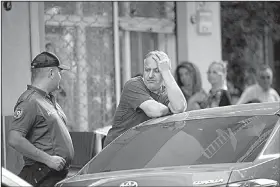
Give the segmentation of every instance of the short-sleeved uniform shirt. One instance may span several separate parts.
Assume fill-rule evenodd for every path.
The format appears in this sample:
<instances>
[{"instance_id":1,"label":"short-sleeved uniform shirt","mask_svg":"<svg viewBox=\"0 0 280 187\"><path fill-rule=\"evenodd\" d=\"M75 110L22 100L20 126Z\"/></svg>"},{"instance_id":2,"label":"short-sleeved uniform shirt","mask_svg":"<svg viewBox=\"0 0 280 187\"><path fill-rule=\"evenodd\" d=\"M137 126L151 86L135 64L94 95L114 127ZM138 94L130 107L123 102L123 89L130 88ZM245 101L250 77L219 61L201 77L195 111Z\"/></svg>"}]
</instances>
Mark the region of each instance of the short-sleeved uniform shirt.
<instances>
[{"instance_id":1,"label":"short-sleeved uniform shirt","mask_svg":"<svg viewBox=\"0 0 280 187\"><path fill-rule=\"evenodd\" d=\"M272 88L266 91L262 89L262 88L259 84L255 84L246 88L242 94L237 104L242 104L247 103L253 100L257 100L260 102L271 102L280 101L280 98L277 92Z\"/></svg>"},{"instance_id":2,"label":"short-sleeved uniform shirt","mask_svg":"<svg viewBox=\"0 0 280 187\"><path fill-rule=\"evenodd\" d=\"M143 103L148 100L154 100L168 106L169 102L168 96L166 91L163 87L161 94L156 94L150 91L146 86L141 76L133 78L126 82L123 89L118 107L117 108L114 116L112 128L109 131L104 143L104 147L127 130L151 118L147 116L143 110L138 107Z\"/></svg>"},{"instance_id":3,"label":"short-sleeved uniform shirt","mask_svg":"<svg viewBox=\"0 0 280 187\"><path fill-rule=\"evenodd\" d=\"M73 159L74 155L74 151L71 137L68 130L66 126L67 119L64 113L59 105L55 100L54 96L45 92L44 91L30 85L28 85L26 91L21 95L16 104L14 110L14 115L10 130L20 131L26 139L37 148L45 152L50 155L55 155L63 157L66 161L69 165ZM23 158L26 165L32 165L35 161L31 159L24 156Z\"/></svg>"}]
</instances>

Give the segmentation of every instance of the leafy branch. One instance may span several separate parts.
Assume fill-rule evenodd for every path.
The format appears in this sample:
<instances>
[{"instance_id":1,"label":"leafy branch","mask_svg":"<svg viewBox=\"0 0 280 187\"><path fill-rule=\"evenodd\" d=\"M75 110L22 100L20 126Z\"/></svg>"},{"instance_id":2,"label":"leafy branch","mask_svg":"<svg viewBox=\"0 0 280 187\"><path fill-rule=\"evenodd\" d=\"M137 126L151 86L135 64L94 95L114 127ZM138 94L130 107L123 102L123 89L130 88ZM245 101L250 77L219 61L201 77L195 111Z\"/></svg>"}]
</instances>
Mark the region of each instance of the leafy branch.
<instances>
[{"instance_id":1,"label":"leafy branch","mask_svg":"<svg viewBox=\"0 0 280 187\"><path fill-rule=\"evenodd\" d=\"M228 78L233 83L235 87L242 91L246 83L246 74L257 66L256 62L246 61L246 56L250 55L253 56L261 56L262 51L258 44L262 43L265 36L272 38L275 41L280 39L280 13L280 3L276 2L249 2L243 1L235 2L223 1L221 4L221 19L222 37L223 59L228 60L229 62L229 69ZM262 62L262 59L258 60Z\"/></svg>"}]
</instances>

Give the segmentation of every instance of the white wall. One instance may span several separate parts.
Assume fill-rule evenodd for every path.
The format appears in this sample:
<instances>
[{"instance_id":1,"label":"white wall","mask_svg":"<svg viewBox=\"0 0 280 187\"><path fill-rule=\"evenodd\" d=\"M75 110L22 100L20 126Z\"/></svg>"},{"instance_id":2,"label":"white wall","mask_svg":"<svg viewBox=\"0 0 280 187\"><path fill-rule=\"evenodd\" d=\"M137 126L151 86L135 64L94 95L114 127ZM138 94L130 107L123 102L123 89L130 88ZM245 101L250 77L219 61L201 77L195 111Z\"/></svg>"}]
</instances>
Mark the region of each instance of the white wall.
<instances>
[{"instance_id":1,"label":"white wall","mask_svg":"<svg viewBox=\"0 0 280 187\"><path fill-rule=\"evenodd\" d=\"M205 7L209 10L213 12L212 23L212 35L199 35L197 32L197 25L191 23L191 16L196 14L199 2L177 2L177 26L178 62L179 63L183 61L189 61L195 63L198 67L201 73L202 77L203 88L207 91L210 89L210 85L207 80L207 73L208 65L214 60L221 60L222 56L221 39L220 11L220 2L206 2Z\"/></svg>"},{"instance_id":2,"label":"white wall","mask_svg":"<svg viewBox=\"0 0 280 187\"><path fill-rule=\"evenodd\" d=\"M29 16L29 2L12 2L12 8L10 11L6 11L2 6L2 67L2 115L4 116L13 114L13 107L16 103L17 99L20 95L26 88L26 85L30 83L31 78L30 67L31 58L30 47Z\"/></svg>"},{"instance_id":3,"label":"white wall","mask_svg":"<svg viewBox=\"0 0 280 187\"><path fill-rule=\"evenodd\" d=\"M43 42L44 38L44 23L43 16L44 12L42 12L43 4L36 2L16 2L12 1L12 8L10 11L6 11L2 6L2 72L2 116L13 115L13 108L20 94L26 90L27 84L30 84L31 80L31 76L30 65L32 58L42 50L44 46Z\"/></svg>"},{"instance_id":4,"label":"white wall","mask_svg":"<svg viewBox=\"0 0 280 187\"><path fill-rule=\"evenodd\" d=\"M10 11L6 11L2 5L1 12L2 18L1 22L2 28L2 40L1 53L2 57L1 62L2 63L1 72L2 100L1 107L1 125L3 133L1 139L3 143L1 147L3 156L2 160L3 166L16 174L18 174L23 165L22 155L10 147L6 143L6 134L8 131L12 118L13 112L13 108L19 96L26 90L27 86L31 81L31 77L30 64L32 59L37 54L44 49L44 19L43 2L16 2L12 1L12 8Z\"/></svg>"}]
</instances>

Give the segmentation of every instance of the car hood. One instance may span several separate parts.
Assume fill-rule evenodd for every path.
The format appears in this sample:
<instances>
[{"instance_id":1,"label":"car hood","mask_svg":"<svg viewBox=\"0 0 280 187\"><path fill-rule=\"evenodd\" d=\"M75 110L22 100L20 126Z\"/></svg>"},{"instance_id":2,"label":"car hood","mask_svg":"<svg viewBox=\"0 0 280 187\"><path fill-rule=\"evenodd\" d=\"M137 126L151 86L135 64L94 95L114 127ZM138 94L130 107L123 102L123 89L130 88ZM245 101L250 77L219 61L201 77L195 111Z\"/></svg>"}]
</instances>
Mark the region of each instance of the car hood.
<instances>
[{"instance_id":1,"label":"car hood","mask_svg":"<svg viewBox=\"0 0 280 187\"><path fill-rule=\"evenodd\" d=\"M153 186L205 186L222 185L227 183L229 179L232 170L251 166L251 163L237 163L233 164L223 164L203 165L181 166L158 168L130 170L107 172L93 174L77 175L65 180L60 182L57 186L118 186L122 187Z\"/></svg>"}]
</instances>

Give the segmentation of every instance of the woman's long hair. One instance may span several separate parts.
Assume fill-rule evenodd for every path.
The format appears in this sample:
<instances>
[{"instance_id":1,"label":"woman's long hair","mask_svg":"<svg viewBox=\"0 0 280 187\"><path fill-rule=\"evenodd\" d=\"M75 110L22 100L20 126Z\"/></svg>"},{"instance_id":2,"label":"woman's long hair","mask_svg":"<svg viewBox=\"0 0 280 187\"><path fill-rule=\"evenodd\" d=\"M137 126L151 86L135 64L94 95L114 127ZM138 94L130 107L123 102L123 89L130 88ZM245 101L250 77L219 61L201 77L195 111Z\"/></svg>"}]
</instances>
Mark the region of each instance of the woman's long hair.
<instances>
[{"instance_id":1,"label":"woman's long hair","mask_svg":"<svg viewBox=\"0 0 280 187\"><path fill-rule=\"evenodd\" d=\"M179 71L180 68L184 68L188 69L189 72L192 72L193 80L194 81L192 91L192 95L202 90L202 85L201 74L197 66L191 62L185 61L181 63L177 66L177 67L175 71L175 79L177 83L180 88L184 85L183 84L180 78Z\"/></svg>"}]
</instances>

